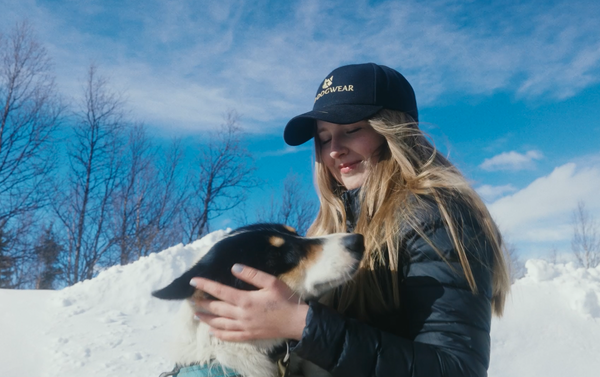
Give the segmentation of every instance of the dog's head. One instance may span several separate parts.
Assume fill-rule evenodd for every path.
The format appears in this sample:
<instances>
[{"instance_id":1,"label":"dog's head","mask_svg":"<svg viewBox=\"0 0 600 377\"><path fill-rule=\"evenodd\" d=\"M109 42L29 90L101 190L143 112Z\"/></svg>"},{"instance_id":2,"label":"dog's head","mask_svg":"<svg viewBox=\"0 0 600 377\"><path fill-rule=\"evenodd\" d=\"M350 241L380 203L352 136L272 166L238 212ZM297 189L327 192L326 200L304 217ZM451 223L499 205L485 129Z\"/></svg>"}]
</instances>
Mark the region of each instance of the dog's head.
<instances>
[{"instance_id":1,"label":"dog's head","mask_svg":"<svg viewBox=\"0 0 600 377\"><path fill-rule=\"evenodd\" d=\"M304 299L315 298L349 280L357 269L364 251L364 241L361 234L336 234L315 238L300 237L292 228L277 224L258 224L237 229L218 242L189 270L166 287L152 293L155 297L163 299L185 299L199 293L189 283L193 277L203 277L233 287L244 290L255 290L256 288L234 277L230 271L235 262L246 265L275 276L282 280Z\"/></svg>"}]
</instances>

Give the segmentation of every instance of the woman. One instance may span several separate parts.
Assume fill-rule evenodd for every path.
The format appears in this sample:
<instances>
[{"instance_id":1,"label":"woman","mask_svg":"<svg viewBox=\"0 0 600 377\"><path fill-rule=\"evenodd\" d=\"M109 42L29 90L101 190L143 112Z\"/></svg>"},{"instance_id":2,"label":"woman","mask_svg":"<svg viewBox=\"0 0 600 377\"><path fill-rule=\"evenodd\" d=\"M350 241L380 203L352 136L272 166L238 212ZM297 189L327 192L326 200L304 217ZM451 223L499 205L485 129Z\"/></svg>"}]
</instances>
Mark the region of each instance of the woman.
<instances>
[{"instance_id":1,"label":"woman","mask_svg":"<svg viewBox=\"0 0 600 377\"><path fill-rule=\"evenodd\" d=\"M361 233L365 236L366 252L359 271L353 282L318 303L298 304L298 298L283 284L273 277L247 267L235 265L232 272L260 289L253 292L243 292L202 279L193 279L192 284L224 301L198 301L199 318L213 327L215 337L232 341L282 337L298 340L293 352L338 376L486 376L489 363L491 314L501 315L510 284L501 238L485 206L457 169L434 149L418 128L418 113L413 89L401 74L387 67L370 63L340 67L328 75L317 92L313 110L292 119L285 128L284 137L289 145L300 145L315 136L316 180L321 202L318 216L309 230L309 236L345 231Z\"/></svg>"}]
</instances>

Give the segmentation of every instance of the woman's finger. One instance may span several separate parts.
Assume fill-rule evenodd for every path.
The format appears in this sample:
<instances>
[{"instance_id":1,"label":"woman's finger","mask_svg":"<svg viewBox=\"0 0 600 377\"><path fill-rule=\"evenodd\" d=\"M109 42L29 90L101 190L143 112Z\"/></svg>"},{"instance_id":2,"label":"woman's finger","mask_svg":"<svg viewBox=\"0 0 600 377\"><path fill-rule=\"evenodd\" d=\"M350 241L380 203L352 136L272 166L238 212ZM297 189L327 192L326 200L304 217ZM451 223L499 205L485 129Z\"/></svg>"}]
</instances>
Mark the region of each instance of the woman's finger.
<instances>
[{"instance_id":1,"label":"woman's finger","mask_svg":"<svg viewBox=\"0 0 600 377\"><path fill-rule=\"evenodd\" d=\"M242 280L260 289L269 287L277 283L275 282L280 281L275 277L259 270L240 264L235 264L232 268L233 275Z\"/></svg>"},{"instance_id":2,"label":"woman's finger","mask_svg":"<svg viewBox=\"0 0 600 377\"><path fill-rule=\"evenodd\" d=\"M202 313L207 314L211 314L217 316L230 318L234 319L238 317L239 312L238 308L229 303L223 301L213 300L198 300L194 302L194 307L196 311Z\"/></svg>"},{"instance_id":3,"label":"woman's finger","mask_svg":"<svg viewBox=\"0 0 600 377\"><path fill-rule=\"evenodd\" d=\"M207 324L211 327L214 333L214 330L227 331L241 331L242 327L239 322L228 318L220 317L208 314L200 313L195 313L196 317L202 322Z\"/></svg>"}]
</instances>

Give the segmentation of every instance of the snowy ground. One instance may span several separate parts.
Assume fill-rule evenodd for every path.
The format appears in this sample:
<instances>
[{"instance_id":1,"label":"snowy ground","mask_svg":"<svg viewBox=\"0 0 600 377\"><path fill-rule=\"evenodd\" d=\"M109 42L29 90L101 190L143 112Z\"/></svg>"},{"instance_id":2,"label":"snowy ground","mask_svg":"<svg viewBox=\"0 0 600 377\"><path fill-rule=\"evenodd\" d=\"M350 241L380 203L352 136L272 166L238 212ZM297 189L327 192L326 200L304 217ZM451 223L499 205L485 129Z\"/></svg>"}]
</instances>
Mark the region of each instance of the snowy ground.
<instances>
[{"instance_id":1,"label":"snowy ground","mask_svg":"<svg viewBox=\"0 0 600 377\"><path fill-rule=\"evenodd\" d=\"M149 292L165 285L192 265L197 256L224 233L219 230L190 245L179 245L142 259L130 265L114 267L102 272L96 278L60 291L22 291L0 290L0 356L0 377L53 377L156 376L172 367L166 351L171 319L181 304L152 299ZM572 264L552 264L539 260L530 260L526 263L527 275L515 283L503 319L494 319L492 333L492 361L489 373L490 377L596 377L600 374L600 269L575 269Z\"/></svg>"}]
</instances>

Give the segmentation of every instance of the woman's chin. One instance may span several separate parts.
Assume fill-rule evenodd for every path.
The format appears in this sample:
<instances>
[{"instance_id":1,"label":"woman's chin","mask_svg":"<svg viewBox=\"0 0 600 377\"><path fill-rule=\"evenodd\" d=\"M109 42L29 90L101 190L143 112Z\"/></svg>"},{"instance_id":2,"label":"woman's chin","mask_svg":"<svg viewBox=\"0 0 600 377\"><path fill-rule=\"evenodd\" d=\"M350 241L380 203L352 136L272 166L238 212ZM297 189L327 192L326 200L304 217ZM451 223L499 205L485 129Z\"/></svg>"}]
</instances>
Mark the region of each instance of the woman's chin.
<instances>
[{"instance_id":1,"label":"woman's chin","mask_svg":"<svg viewBox=\"0 0 600 377\"><path fill-rule=\"evenodd\" d=\"M347 190L350 190L355 189L361 187L364 182L364 177L352 176L354 177L346 177L348 178L342 177L342 180L341 178L342 183Z\"/></svg>"}]
</instances>

